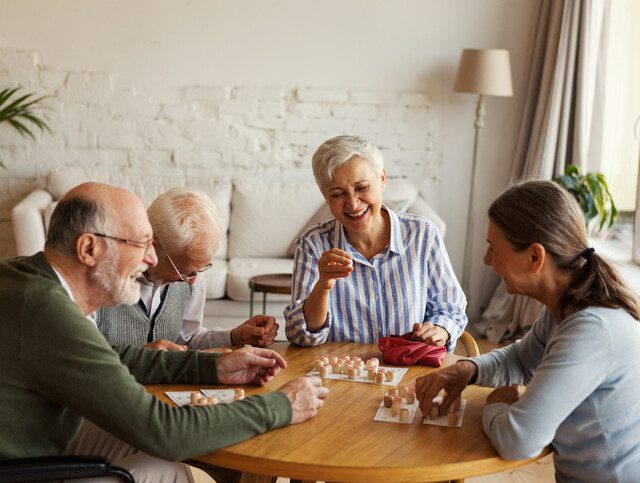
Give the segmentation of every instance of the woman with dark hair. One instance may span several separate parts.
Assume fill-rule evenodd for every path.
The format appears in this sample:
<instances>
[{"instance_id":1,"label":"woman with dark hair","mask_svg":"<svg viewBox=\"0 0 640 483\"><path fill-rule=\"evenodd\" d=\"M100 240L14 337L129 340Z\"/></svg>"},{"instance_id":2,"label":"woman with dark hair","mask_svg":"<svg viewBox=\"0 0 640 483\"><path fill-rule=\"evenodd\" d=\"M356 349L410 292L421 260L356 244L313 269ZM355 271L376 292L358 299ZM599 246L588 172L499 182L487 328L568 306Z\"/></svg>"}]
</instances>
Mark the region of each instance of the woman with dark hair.
<instances>
[{"instance_id":1,"label":"woman with dark hair","mask_svg":"<svg viewBox=\"0 0 640 483\"><path fill-rule=\"evenodd\" d=\"M640 303L612 266L589 247L583 214L576 201L558 185L545 181L530 181L508 188L489 208L488 248L483 261L505 280L508 293L528 295L546 306L529 332L521 339L506 347L478 357L467 359L418 379L416 389L422 412L428 414L434 398L442 388L447 393L439 410L443 414L469 383L497 388L488 396L483 415L483 428L500 455L507 459L521 459L536 456L548 443L555 447L554 461L557 481L637 481L640 477L640 325ZM521 396L516 385L528 386Z\"/></svg>"}]
</instances>

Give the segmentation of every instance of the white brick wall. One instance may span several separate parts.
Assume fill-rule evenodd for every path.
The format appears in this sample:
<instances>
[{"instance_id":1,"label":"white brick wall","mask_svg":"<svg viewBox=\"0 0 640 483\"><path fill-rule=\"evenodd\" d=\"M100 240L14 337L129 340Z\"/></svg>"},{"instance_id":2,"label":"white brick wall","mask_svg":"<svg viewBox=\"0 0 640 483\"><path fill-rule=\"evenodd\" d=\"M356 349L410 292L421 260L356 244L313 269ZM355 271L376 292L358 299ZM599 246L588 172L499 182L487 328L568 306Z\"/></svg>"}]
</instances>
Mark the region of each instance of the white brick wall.
<instances>
[{"instance_id":1,"label":"white brick wall","mask_svg":"<svg viewBox=\"0 0 640 483\"><path fill-rule=\"evenodd\" d=\"M62 166L79 166L104 170L117 170L122 174L152 176L157 169L162 175L175 177L177 185L186 177L201 173L240 176L263 176L310 177L310 157L319 144L330 137L346 133L362 134L378 144L384 154L389 175L408 177L420 184L426 177L437 184L439 162L433 154L433 143L429 125L430 103L427 92L368 91L342 86L334 88L320 88L305 86L182 86L155 96L146 95L135 86L120 85L112 73L66 71L42 64L37 53L0 48L1 87L20 85L40 95L49 95L43 115L53 129L53 135L37 135L37 141L20 137L6 123L0 124L0 158L8 168L0 171L0 219L9 219L12 206L37 186L43 186L45 177L51 168ZM3 221L0 225L0 257L14 254L13 238L10 223Z\"/></svg>"}]
</instances>

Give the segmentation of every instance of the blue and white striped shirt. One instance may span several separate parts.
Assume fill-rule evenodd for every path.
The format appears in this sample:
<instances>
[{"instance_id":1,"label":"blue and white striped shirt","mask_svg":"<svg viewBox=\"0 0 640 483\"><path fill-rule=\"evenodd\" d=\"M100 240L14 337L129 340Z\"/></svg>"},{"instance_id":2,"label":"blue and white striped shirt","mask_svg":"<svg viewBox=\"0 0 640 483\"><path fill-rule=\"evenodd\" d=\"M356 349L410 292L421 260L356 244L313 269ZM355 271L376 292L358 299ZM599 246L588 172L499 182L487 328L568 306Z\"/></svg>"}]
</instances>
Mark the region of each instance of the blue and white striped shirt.
<instances>
[{"instance_id":1,"label":"blue and white striped shirt","mask_svg":"<svg viewBox=\"0 0 640 483\"><path fill-rule=\"evenodd\" d=\"M449 351L453 350L467 323L465 312L466 299L453 271L443 242L435 225L425 217L404 213L396 213L384 206L389 213L391 225L390 245L369 261L349 244L341 224L334 219L312 227L296 240L291 304L284 311L287 339L293 343L305 346L319 345L326 341L374 343L381 337L409 332L416 322L430 322L447 330L451 337L446 346ZM352 255L355 270L347 277L337 280L329 295L329 310L324 326L314 333L307 329L303 307L318 278L317 261L324 252L336 246Z\"/></svg>"}]
</instances>

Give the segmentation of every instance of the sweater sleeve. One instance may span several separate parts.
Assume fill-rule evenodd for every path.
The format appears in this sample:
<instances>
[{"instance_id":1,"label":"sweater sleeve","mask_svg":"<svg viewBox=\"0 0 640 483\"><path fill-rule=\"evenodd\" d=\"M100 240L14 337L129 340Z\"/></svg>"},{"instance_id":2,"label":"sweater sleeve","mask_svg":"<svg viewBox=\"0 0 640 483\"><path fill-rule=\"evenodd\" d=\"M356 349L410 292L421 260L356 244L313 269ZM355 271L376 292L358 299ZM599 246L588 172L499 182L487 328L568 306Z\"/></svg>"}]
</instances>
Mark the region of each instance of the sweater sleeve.
<instances>
[{"instance_id":1,"label":"sweater sleeve","mask_svg":"<svg viewBox=\"0 0 640 483\"><path fill-rule=\"evenodd\" d=\"M215 382L215 356L193 352L168 352L129 347L119 349L119 354L114 351L97 329L83 315L77 306L61 290L60 293L36 294L38 303L25 303L23 313L26 323L22 330L23 346L21 356L30 387L44 398L80 414L129 444L147 453L169 460L176 460L206 453L243 440L271 429L289 424L291 419L291 406L285 394L279 391L252 397L230 404L196 407L172 407L151 396L136 380L147 382Z\"/></svg>"},{"instance_id":2,"label":"sweater sleeve","mask_svg":"<svg viewBox=\"0 0 640 483\"><path fill-rule=\"evenodd\" d=\"M548 349L521 399L510 406L503 403L490 404L483 410L483 428L494 446L504 459L521 459L535 456L552 441L559 426L602 382L611 366L612 342L605 323L597 316L582 314L564 320L557 327L555 332L548 342Z\"/></svg>"},{"instance_id":3,"label":"sweater sleeve","mask_svg":"<svg viewBox=\"0 0 640 483\"><path fill-rule=\"evenodd\" d=\"M495 387L503 385L518 384L526 385L531 379L543 356L549 334L555 322L545 308L525 337L506 347L494 350L481 356L469 358L478 368L475 384L488 387Z\"/></svg>"}]
</instances>

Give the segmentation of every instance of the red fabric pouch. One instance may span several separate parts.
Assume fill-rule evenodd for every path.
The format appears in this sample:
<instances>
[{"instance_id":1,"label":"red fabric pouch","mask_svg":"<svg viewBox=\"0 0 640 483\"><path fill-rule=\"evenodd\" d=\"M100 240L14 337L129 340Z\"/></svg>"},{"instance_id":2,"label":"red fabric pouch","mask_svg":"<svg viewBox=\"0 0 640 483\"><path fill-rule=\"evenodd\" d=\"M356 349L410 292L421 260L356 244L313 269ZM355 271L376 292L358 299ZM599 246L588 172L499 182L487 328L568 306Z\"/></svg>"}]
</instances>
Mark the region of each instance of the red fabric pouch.
<instances>
[{"instance_id":1,"label":"red fabric pouch","mask_svg":"<svg viewBox=\"0 0 640 483\"><path fill-rule=\"evenodd\" d=\"M411 332L400 336L393 336L379 338L378 345L380 350L386 363L397 365L425 365L435 367L440 367L446 351L445 347L441 346L429 345L423 342L411 340Z\"/></svg>"}]
</instances>

